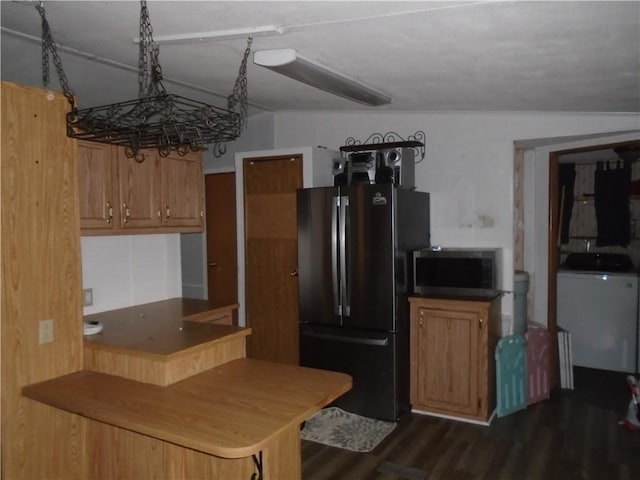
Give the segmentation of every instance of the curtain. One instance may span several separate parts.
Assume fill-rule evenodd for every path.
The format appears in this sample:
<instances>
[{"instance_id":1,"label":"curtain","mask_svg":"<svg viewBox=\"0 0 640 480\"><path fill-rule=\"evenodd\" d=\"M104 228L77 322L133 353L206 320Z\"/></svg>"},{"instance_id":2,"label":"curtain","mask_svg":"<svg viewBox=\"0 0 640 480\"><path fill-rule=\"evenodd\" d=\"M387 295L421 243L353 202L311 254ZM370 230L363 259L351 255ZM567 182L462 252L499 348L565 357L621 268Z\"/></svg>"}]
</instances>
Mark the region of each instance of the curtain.
<instances>
[{"instance_id":1,"label":"curtain","mask_svg":"<svg viewBox=\"0 0 640 480\"><path fill-rule=\"evenodd\" d=\"M594 176L594 193L597 227L597 233L596 246L610 246L615 245L628 246L630 242L630 192L631 170L630 164L626 161L623 166L619 160L614 168L610 168L608 162L598 162Z\"/></svg>"},{"instance_id":2,"label":"curtain","mask_svg":"<svg viewBox=\"0 0 640 480\"><path fill-rule=\"evenodd\" d=\"M559 164L559 198L560 232L560 244L567 244L569 240L569 228L574 202L574 188L576 173L575 164L571 163Z\"/></svg>"}]
</instances>

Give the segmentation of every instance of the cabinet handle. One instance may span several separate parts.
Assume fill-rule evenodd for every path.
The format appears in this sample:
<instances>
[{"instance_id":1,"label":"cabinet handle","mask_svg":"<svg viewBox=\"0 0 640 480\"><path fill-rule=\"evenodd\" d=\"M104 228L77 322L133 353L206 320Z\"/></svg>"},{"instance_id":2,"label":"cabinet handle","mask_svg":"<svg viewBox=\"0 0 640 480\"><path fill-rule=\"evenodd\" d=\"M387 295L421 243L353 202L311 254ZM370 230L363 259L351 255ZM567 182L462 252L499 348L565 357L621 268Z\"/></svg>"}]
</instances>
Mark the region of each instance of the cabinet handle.
<instances>
[{"instance_id":1,"label":"cabinet handle","mask_svg":"<svg viewBox=\"0 0 640 480\"><path fill-rule=\"evenodd\" d=\"M127 202L123 203L124 218L123 221L125 224L128 223L128 219L130 215L130 210L126 203Z\"/></svg>"},{"instance_id":2,"label":"cabinet handle","mask_svg":"<svg viewBox=\"0 0 640 480\"><path fill-rule=\"evenodd\" d=\"M161 212L160 208L157 212L157 217L160 218L161 218Z\"/></svg>"},{"instance_id":3,"label":"cabinet handle","mask_svg":"<svg viewBox=\"0 0 640 480\"><path fill-rule=\"evenodd\" d=\"M165 204L165 218L168 219L170 218L170 209L168 204Z\"/></svg>"},{"instance_id":4,"label":"cabinet handle","mask_svg":"<svg viewBox=\"0 0 640 480\"><path fill-rule=\"evenodd\" d=\"M480 317L479 322L479 328L481 329L483 326L483 321L484 321L483 317Z\"/></svg>"},{"instance_id":5,"label":"cabinet handle","mask_svg":"<svg viewBox=\"0 0 640 480\"><path fill-rule=\"evenodd\" d=\"M107 223L111 223L113 218L113 209L112 205L110 201L107 201L107 205L108 213Z\"/></svg>"}]
</instances>

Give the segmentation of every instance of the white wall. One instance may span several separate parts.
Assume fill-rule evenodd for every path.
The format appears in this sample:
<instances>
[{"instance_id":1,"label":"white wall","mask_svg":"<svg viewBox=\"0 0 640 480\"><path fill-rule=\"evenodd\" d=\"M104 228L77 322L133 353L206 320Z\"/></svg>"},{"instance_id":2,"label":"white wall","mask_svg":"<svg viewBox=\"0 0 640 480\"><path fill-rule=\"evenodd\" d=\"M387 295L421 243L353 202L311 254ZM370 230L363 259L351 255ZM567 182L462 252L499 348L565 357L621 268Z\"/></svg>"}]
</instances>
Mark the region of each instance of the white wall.
<instances>
[{"instance_id":1,"label":"white wall","mask_svg":"<svg viewBox=\"0 0 640 480\"><path fill-rule=\"evenodd\" d=\"M81 237L83 288L93 288L93 306L84 308L84 315L182 296L179 234L158 234L149 235Z\"/></svg>"},{"instance_id":2,"label":"white wall","mask_svg":"<svg viewBox=\"0 0 640 480\"><path fill-rule=\"evenodd\" d=\"M525 139L591 134L636 129L640 123L640 115L628 114L464 113L293 112L278 112L275 116L275 148L280 149L302 144L321 145L338 148L350 137L363 141L373 133L396 132L405 138L420 130L426 133L426 159L416 166L416 188L431 193L431 243L449 247L503 247L503 288L507 292L502 301L503 326L509 324L513 311L513 177L514 141Z\"/></svg>"}]
</instances>

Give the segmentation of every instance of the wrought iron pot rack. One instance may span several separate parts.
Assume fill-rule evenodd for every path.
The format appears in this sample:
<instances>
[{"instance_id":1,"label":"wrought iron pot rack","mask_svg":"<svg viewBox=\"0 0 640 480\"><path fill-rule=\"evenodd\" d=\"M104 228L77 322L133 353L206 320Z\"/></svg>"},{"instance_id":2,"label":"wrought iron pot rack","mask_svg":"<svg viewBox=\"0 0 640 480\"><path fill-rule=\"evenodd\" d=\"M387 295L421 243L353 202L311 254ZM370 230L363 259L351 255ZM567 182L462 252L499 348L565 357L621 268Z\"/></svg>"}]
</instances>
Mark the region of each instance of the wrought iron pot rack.
<instances>
[{"instance_id":1,"label":"wrought iron pot rack","mask_svg":"<svg viewBox=\"0 0 640 480\"><path fill-rule=\"evenodd\" d=\"M80 139L123 146L127 155L139 162L145 160L141 150L149 148L157 148L161 157L166 157L173 149L184 156L189 150L196 150L207 144L213 144L213 153L217 158L226 152L226 142L236 139L247 122L247 62L252 41L249 36L232 94L228 98L228 109L223 108L167 93L162 83L162 71L159 61L159 46L153 41L152 28L145 0L141 0L140 21L139 66L138 76L139 88L139 99L131 100L92 108L78 109L75 103L75 95L69 86L46 16L42 1L36 7L42 18L42 44L43 84L47 87L49 80L49 54L51 54L65 96L71 104L71 110L67 115L67 136Z\"/></svg>"}]
</instances>

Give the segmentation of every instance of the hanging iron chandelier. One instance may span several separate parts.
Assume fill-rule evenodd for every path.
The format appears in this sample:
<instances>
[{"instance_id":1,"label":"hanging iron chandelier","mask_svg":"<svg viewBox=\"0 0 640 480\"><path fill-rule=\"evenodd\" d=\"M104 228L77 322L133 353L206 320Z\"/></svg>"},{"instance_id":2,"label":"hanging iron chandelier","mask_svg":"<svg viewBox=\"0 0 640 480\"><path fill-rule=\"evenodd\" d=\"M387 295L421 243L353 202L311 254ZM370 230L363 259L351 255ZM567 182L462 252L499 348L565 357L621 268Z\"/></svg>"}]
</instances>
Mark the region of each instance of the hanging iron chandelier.
<instances>
[{"instance_id":1,"label":"hanging iron chandelier","mask_svg":"<svg viewBox=\"0 0 640 480\"><path fill-rule=\"evenodd\" d=\"M141 0L138 78L139 88L139 99L79 110L76 106L74 95L68 84L50 29L42 1L36 7L42 18L42 42L43 84L47 87L49 79L49 52L52 57L64 95L71 104L71 110L67 115L67 136L79 139L122 146L127 156L141 163L144 159L142 149L157 148L161 157L166 157L173 149L182 154L212 144L214 156L218 157L226 152L226 142L235 140L247 123L247 61L253 39L249 36L236 81L226 109L172 94L167 93L162 83L162 71L159 61L159 46L153 39L153 33L146 1Z\"/></svg>"}]
</instances>

